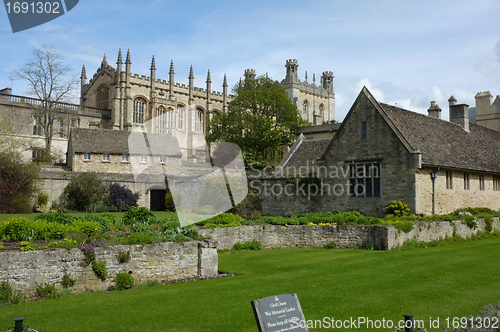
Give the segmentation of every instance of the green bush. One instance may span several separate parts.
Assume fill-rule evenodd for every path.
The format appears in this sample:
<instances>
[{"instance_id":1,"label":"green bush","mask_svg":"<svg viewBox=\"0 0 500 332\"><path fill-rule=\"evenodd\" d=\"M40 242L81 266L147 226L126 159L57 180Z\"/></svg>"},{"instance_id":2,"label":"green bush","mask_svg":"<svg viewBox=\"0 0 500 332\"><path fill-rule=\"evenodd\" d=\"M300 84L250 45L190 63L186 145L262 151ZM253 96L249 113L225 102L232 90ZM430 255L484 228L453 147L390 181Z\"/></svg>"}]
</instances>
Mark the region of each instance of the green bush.
<instances>
[{"instance_id":1,"label":"green bush","mask_svg":"<svg viewBox=\"0 0 500 332\"><path fill-rule=\"evenodd\" d=\"M88 211L92 203L93 204L102 204L108 193L108 188L98 176L96 172L84 172L74 177L66 187L63 192L62 196L67 209L81 211Z\"/></svg>"},{"instance_id":2,"label":"green bush","mask_svg":"<svg viewBox=\"0 0 500 332\"><path fill-rule=\"evenodd\" d=\"M74 220L71 224L71 229L73 232L86 234L89 237L96 234L101 231L101 228L99 223L92 221L91 221Z\"/></svg>"},{"instance_id":3,"label":"green bush","mask_svg":"<svg viewBox=\"0 0 500 332\"><path fill-rule=\"evenodd\" d=\"M0 283L0 302L6 303L10 302L11 297L12 299L13 292L12 288L9 283L10 282L4 281Z\"/></svg>"},{"instance_id":4,"label":"green bush","mask_svg":"<svg viewBox=\"0 0 500 332\"><path fill-rule=\"evenodd\" d=\"M58 292L55 286L56 285L52 285L43 283L44 284L37 285L36 293L36 297L37 296L43 299L48 298L57 298L58 296Z\"/></svg>"},{"instance_id":5,"label":"green bush","mask_svg":"<svg viewBox=\"0 0 500 332\"><path fill-rule=\"evenodd\" d=\"M0 213L31 213L33 209L29 198L33 197L36 190L36 181L38 177L38 167L33 163L23 161L21 154L14 151L9 151L1 150L0 155Z\"/></svg>"},{"instance_id":6,"label":"green bush","mask_svg":"<svg viewBox=\"0 0 500 332\"><path fill-rule=\"evenodd\" d=\"M138 244L142 245L151 244L156 242L154 238L149 235L141 233L134 233L129 236L120 238L115 240L120 244L131 245L138 245Z\"/></svg>"},{"instance_id":7,"label":"green bush","mask_svg":"<svg viewBox=\"0 0 500 332\"><path fill-rule=\"evenodd\" d=\"M117 256L118 262L121 264L127 263L129 262L131 258L130 251L126 252L124 252L120 251Z\"/></svg>"},{"instance_id":8,"label":"green bush","mask_svg":"<svg viewBox=\"0 0 500 332\"><path fill-rule=\"evenodd\" d=\"M48 245L49 248L63 248L68 250L78 247L78 242L72 239L62 239L64 240L50 242Z\"/></svg>"},{"instance_id":9,"label":"green bush","mask_svg":"<svg viewBox=\"0 0 500 332\"><path fill-rule=\"evenodd\" d=\"M92 262L92 269L95 275L102 281L106 280L108 273L106 265L106 263L104 260L98 261L94 259Z\"/></svg>"},{"instance_id":10,"label":"green bush","mask_svg":"<svg viewBox=\"0 0 500 332\"><path fill-rule=\"evenodd\" d=\"M76 280L71 278L68 274L64 274L64 275L62 279L61 283L64 288L68 288L74 286L76 282Z\"/></svg>"},{"instance_id":11,"label":"green bush","mask_svg":"<svg viewBox=\"0 0 500 332\"><path fill-rule=\"evenodd\" d=\"M156 222L156 219L154 215L151 211L144 207L131 207L125 214L123 218L123 222L127 225L130 225L135 222L145 223L148 224Z\"/></svg>"},{"instance_id":12,"label":"green bush","mask_svg":"<svg viewBox=\"0 0 500 332\"><path fill-rule=\"evenodd\" d=\"M261 244L259 241L255 240L251 241L248 241L244 243L243 244L239 242L235 243L232 249L232 250L236 251L243 250L261 250Z\"/></svg>"},{"instance_id":13,"label":"green bush","mask_svg":"<svg viewBox=\"0 0 500 332\"><path fill-rule=\"evenodd\" d=\"M175 200L178 200L179 196L179 194L177 193L173 193L167 192L165 195L165 207L166 211L175 211Z\"/></svg>"},{"instance_id":14,"label":"green bush","mask_svg":"<svg viewBox=\"0 0 500 332\"><path fill-rule=\"evenodd\" d=\"M51 209L48 213L42 214L37 218L40 220L62 224L68 225L71 224L74 219L74 218L60 211L55 209Z\"/></svg>"},{"instance_id":15,"label":"green bush","mask_svg":"<svg viewBox=\"0 0 500 332\"><path fill-rule=\"evenodd\" d=\"M126 273L118 273L115 278L115 288L118 290L126 290L132 288L134 284L134 279L130 274Z\"/></svg>"},{"instance_id":16,"label":"green bush","mask_svg":"<svg viewBox=\"0 0 500 332\"><path fill-rule=\"evenodd\" d=\"M235 215L227 213L221 213L209 219L197 223L197 225L201 225L209 227L236 227L241 225L245 222L243 218L237 215Z\"/></svg>"},{"instance_id":17,"label":"green bush","mask_svg":"<svg viewBox=\"0 0 500 332\"><path fill-rule=\"evenodd\" d=\"M335 241L334 243L333 241L331 242L325 243L323 246L324 249L335 249L336 247Z\"/></svg>"}]
</instances>

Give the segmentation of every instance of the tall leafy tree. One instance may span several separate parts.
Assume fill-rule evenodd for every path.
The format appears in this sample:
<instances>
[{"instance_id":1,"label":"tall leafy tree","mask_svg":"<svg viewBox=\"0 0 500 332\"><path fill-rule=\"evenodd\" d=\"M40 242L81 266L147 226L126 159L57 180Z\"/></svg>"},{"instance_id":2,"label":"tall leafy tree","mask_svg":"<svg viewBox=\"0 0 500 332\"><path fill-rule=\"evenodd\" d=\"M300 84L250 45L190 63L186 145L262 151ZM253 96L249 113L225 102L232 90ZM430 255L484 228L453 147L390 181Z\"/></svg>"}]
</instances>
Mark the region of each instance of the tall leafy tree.
<instances>
[{"instance_id":1,"label":"tall leafy tree","mask_svg":"<svg viewBox=\"0 0 500 332\"><path fill-rule=\"evenodd\" d=\"M209 133L206 138L210 142L231 142L237 144L241 149L247 166L251 164L256 165L262 165L277 160L284 147L291 145L295 139L297 128L308 124L308 122L302 119L295 104L290 99L287 93L278 82L264 76L260 76L255 79L246 79L238 84L233 89L236 98L230 102L226 113L217 115L209 122Z\"/></svg>"},{"instance_id":2,"label":"tall leafy tree","mask_svg":"<svg viewBox=\"0 0 500 332\"><path fill-rule=\"evenodd\" d=\"M65 101L72 90L76 87L78 82L75 75L71 75L71 68L63 64L63 55L51 46L43 45L41 47L32 49L32 57L25 62L21 67L12 70L11 75L11 79L23 80L28 83L28 94L41 100L40 104L36 105L32 104L34 111L34 115L43 130L45 142L45 155L50 158L52 145L52 138L54 134L54 122L65 119L64 114L57 108L57 103Z\"/></svg>"}]
</instances>

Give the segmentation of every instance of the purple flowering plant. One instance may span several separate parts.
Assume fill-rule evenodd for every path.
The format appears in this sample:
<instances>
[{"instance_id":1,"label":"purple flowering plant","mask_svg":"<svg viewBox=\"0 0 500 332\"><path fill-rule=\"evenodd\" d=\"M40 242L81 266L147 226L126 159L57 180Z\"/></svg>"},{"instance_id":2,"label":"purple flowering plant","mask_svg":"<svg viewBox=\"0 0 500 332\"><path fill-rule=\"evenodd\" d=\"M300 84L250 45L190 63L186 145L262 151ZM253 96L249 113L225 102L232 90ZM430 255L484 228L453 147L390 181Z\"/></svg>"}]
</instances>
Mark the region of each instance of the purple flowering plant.
<instances>
[{"instance_id":1,"label":"purple flowering plant","mask_svg":"<svg viewBox=\"0 0 500 332\"><path fill-rule=\"evenodd\" d=\"M96 255L95 248L98 247L106 247L112 245L116 245L116 243L112 241L96 241L88 244L83 247L82 250L85 256L85 261L88 265L89 264L96 260Z\"/></svg>"}]
</instances>

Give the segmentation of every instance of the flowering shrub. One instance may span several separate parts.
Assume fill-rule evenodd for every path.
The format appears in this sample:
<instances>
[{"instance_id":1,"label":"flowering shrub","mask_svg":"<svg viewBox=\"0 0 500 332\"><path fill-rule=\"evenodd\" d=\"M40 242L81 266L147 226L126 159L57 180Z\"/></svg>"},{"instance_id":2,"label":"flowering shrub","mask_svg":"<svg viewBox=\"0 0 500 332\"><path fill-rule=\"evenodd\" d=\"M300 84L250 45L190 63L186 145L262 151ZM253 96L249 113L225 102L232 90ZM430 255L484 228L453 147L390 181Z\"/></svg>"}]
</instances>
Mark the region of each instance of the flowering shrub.
<instances>
[{"instance_id":1,"label":"flowering shrub","mask_svg":"<svg viewBox=\"0 0 500 332\"><path fill-rule=\"evenodd\" d=\"M408 205L401 200L397 201L395 200L389 203L388 203L384 209L385 214L391 214L397 216L403 216L409 214L410 210L408 207Z\"/></svg>"},{"instance_id":2,"label":"flowering shrub","mask_svg":"<svg viewBox=\"0 0 500 332\"><path fill-rule=\"evenodd\" d=\"M126 211L133 207L137 207L137 202L139 198L139 193L133 193L132 190L123 185L116 183L109 183L108 190L107 203L109 211L117 212Z\"/></svg>"}]
</instances>

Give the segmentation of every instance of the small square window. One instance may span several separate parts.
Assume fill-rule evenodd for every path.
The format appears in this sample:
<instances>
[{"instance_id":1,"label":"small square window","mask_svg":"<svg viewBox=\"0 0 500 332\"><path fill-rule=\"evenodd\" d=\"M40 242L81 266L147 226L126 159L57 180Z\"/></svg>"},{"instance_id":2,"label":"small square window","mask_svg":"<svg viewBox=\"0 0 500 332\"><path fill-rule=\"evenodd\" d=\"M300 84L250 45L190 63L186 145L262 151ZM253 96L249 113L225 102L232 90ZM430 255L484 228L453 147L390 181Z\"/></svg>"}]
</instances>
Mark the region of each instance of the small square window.
<instances>
[{"instance_id":1,"label":"small square window","mask_svg":"<svg viewBox=\"0 0 500 332\"><path fill-rule=\"evenodd\" d=\"M148 160L147 155L141 155L141 161L139 162L143 163L147 163L147 158Z\"/></svg>"},{"instance_id":2,"label":"small square window","mask_svg":"<svg viewBox=\"0 0 500 332\"><path fill-rule=\"evenodd\" d=\"M160 164L165 164L166 162L166 156L160 156Z\"/></svg>"},{"instance_id":3,"label":"small square window","mask_svg":"<svg viewBox=\"0 0 500 332\"><path fill-rule=\"evenodd\" d=\"M87 152L85 153L84 154L83 160L86 161L90 161L91 154Z\"/></svg>"},{"instance_id":4,"label":"small square window","mask_svg":"<svg viewBox=\"0 0 500 332\"><path fill-rule=\"evenodd\" d=\"M108 162L110 161L110 154L108 153L103 153L103 161Z\"/></svg>"},{"instance_id":5,"label":"small square window","mask_svg":"<svg viewBox=\"0 0 500 332\"><path fill-rule=\"evenodd\" d=\"M128 158L128 154L123 154L122 157L122 162L128 163L129 159Z\"/></svg>"}]
</instances>

